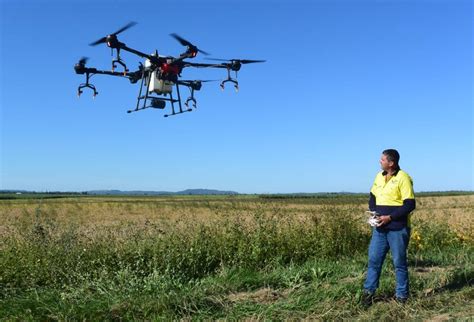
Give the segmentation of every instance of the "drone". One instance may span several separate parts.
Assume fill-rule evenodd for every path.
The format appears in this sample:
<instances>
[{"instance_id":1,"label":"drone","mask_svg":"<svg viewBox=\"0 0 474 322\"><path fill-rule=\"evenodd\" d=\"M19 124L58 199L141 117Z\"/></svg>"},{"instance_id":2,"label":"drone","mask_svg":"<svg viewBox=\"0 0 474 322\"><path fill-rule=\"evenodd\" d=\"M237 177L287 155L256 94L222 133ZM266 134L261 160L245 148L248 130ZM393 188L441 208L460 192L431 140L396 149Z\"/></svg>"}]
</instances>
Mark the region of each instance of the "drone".
<instances>
[{"instance_id":1,"label":"drone","mask_svg":"<svg viewBox=\"0 0 474 322\"><path fill-rule=\"evenodd\" d=\"M369 214L370 216L367 222L371 227L379 227L381 223L380 220L380 214L375 211L366 211L366 214Z\"/></svg>"},{"instance_id":2,"label":"drone","mask_svg":"<svg viewBox=\"0 0 474 322\"><path fill-rule=\"evenodd\" d=\"M76 74L85 75L86 81L78 86L77 93L79 98L85 89L92 90L94 99L98 94L97 88L89 81L93 75L109 75L128 79L132 85L140 82L140 87L135 108L127 111L128 114L150 108L164 110L168 102L171 107L171 113L163 115L167 117L193 111L190 105L197 109L197 101L195 97L195 91L201 90L203 83L215 81L216 80L181 80L183 69L188 67L201 68L211 68L226 69L227 77L219 84L223 91L226 83L232 83L236 91L240 90L237 78L237 73L244 64L265 62L265 60L231 59L207 58L217 63L196 63L185 60L195 58L199 53L207 56L211 54L200 49L189 41L174 33L169 35L187 49L177 57L169 56L160 56L156 50L153 54L146 54L130 47L118 39L118 35L137 24L134 22L130 22L115 32L99 39L89 44L91 46L106 44L111 50L113 58L111 71L86 66L88 58L83 56L74 66ZM144 63L140 62L137 70L131 72L120 55L122 51L129 52L144 59ZM186 87L190 92L189 96L185 101L181 99L180 87ZM175 88L176 95L172 95ZM230 76L233 71L235 76ZM183 109L183 101L185 106Z\"/></svg>"}]
</instances>

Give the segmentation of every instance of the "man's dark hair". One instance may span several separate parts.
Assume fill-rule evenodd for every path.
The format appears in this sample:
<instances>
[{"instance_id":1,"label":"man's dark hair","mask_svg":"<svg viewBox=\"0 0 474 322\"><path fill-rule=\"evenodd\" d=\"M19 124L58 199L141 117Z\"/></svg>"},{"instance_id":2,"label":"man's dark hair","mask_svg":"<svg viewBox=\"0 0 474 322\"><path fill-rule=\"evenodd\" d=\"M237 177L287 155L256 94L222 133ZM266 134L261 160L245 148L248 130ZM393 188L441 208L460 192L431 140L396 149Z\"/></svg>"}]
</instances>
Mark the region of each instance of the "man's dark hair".
<instances>
[{"instance_id":1,"label":"man's dark hair","mask_svg":"<svg viewBox=\"0 0 474 322\"><path fill-rule=\"evenodd\" d=\"M382 153L387 156L388 161L394 162L397 166L399 163L400 156L397 150L393 149L387 149L382 152Z\"/></svg>"}]
</instances>

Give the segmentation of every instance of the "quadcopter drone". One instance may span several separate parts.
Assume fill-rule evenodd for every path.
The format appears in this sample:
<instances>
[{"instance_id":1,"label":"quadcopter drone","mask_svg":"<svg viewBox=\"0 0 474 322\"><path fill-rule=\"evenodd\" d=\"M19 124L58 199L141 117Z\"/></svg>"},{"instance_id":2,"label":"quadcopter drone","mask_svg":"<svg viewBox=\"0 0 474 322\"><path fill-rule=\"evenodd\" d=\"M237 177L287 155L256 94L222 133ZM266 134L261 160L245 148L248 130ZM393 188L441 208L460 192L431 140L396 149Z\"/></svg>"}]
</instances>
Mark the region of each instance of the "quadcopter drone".
<instances>
[{"instance_id":1,"label":"quadcopter drone","mask_svg":"<svg viewBox=\"0 0 474 322\"><path fill-rule=\"evenodd\" d=\"M88 58L83 56L74 67L76 74L86 75L86 82L78 86L77 93L79 97L85 88L92 89L94 98L98 93L96 87L89 81L93 75L100 74L126 78L133 84L140 82L140 88L135 109L127 110L128 113L139 111L149 108L164 109L168 101L171 106L171 113L163 115L166 117L192 111L189 104L196 109L197 103L194 93L202 88L202 83L213 81L211 80L184 80L180 79L183 69L187 67L204 68L218 68L227 70L227 77L219 84L223 91L226 83L231 82L238 92L239 86L237 79L237 73L243 64L266 62L262 60L232 59L208 59L220 62L211 64L190 62L184 60L194 58L199 54L209 55L208 53L200 49L185 39L174 33L170 35L182 45L186 47L186 51L177 57L169 56L160 56L156 50L154 54L149 55L129 47L124 43L119 41L117 35L137 24L134 22L130 22L119 30L95 41L89 45L94 46L105 43L111 50L113 55L115 49L116 56L112 59L112 71L102 70L86 66ZM130 71L120 55L120 51L126 51L145 59L144 64L140 63L138 69L134 71ZM188 87L190 95L184 102L185 108L183 109L180 91L180 86ZM117 71L118 64L122 67L122 71ZM176 88L176 96L173 96L173 88ZM231 77L231 72L235 72L235 78ZM174 109L177 102L179 109Z\"/></svg>"}]
</instances>

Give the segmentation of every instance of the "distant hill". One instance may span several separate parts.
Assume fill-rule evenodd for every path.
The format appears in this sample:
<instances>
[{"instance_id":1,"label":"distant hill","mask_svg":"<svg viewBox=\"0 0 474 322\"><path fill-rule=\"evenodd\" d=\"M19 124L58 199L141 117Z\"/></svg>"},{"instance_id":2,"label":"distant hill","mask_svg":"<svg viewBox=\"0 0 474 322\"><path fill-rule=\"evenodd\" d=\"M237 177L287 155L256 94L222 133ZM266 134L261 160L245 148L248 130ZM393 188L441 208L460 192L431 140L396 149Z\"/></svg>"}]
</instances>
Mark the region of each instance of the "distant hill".
<instances>
[{"instance_id":1,"label":"distant hill","mask_svg":"<svg viewBox=\"0 0 474 322\"><path fill-rule=\"evenodd\" d=\"M176 194L183 195L237 195L240 193L233 191L225 191L209 189L188 189L176 193Z\"/></svg>"},{"instance_id":2,"label":"distant hill","mask_svg":"<svg viewBox=\"0 0 474 322\"><path fill-rule=\"evenodd\" d=\"M225 191L209 189L188 189L176 192L160 191L132 191L110 190L97 190L87 191L87 194L92 195L237 195L240 193L233 191Z\"/></svg>"}]
</instances>

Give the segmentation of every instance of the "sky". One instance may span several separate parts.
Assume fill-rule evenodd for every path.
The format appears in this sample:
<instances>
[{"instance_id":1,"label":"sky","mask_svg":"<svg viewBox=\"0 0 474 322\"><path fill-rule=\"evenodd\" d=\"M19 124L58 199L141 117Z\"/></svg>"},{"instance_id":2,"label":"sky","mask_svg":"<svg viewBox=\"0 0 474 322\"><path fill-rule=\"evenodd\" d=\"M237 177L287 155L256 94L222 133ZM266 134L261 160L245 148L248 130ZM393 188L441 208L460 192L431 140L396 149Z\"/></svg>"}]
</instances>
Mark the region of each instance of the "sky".
<instances>
[{"instance_id":1,"label":"sky","mask_svg":"<svg viewBox=\"0 0 474 322\"><path fill-rule=\"evenodd\" d=\"M383 149L396 148L401 154L400 166L413 177L415 191L474 190L473 123L473 3L467 0L364 0L168 1L88 1L0 0L0 169L0 189L19 189L41 191L81 191L101 189L176 191L192 188L230 190L242 193L368 192L376 174L380 170L379 159ZM176 32L216 58L265 59L266 63L245 65L238 74L240 90L237 94L230 85L222 92L218 82L205 83L196 96L199 105L194 112L166 118L162 110L150 109L130 114L125 111L135 107L139 84L130 84L126 79L97 75L90 79L100 93L94 100L87 90L79 99L76 94L77 86L85 81L84 76L74 74L74 64L83 56L89 57L88 66L106 70L111 68L111 52L105 45L92 47L88 44L117 30L132 20L138 24L119 35L119 39L130 47L146 53L157 51L163 55L180 55L184 48L168 34ZM187 69L183 73L183 79L225 79L225 69ZM141 58L129 53L121 53L130 69L136 69ZM206 56L199 55L192 61L207 63ZM184 99L188 96L185 88L181 93Z\"/></svg>"}]
</instances>

